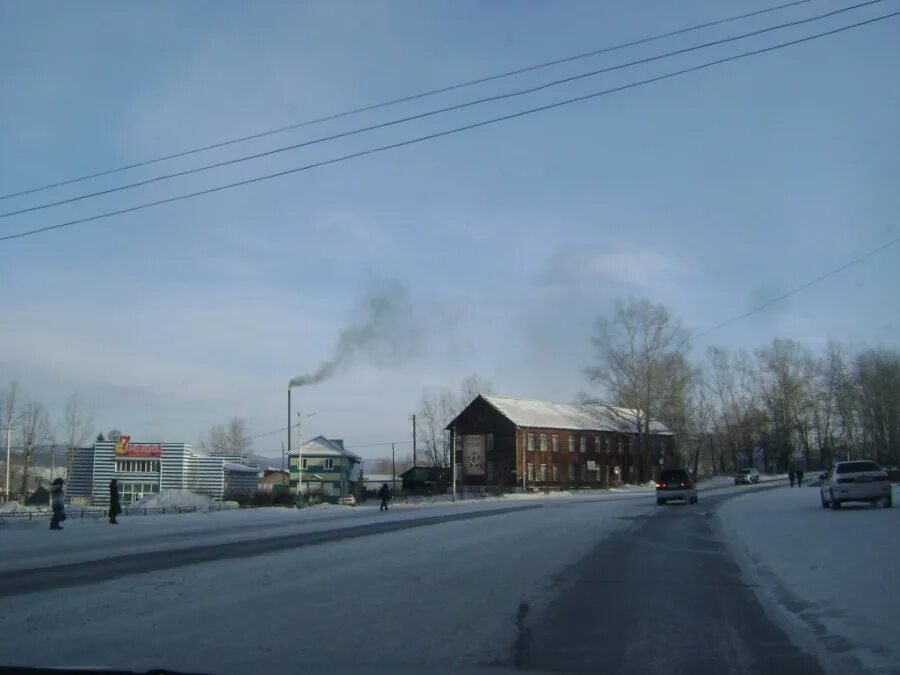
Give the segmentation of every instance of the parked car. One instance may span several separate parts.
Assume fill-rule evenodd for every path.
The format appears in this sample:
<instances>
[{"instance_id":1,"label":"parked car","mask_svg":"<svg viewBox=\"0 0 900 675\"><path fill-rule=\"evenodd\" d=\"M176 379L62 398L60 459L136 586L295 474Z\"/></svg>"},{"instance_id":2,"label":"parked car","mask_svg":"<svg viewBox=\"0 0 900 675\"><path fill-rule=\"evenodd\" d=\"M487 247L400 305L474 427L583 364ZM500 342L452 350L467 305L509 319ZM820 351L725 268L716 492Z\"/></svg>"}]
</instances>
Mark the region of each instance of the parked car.
<instances>
[{"instance_id":1,"label":"parked car","mask_svg":"<svg viewBox=\"0 0 900 675\"><path fill-rule=\"evenodd\" d=\"M656 500L658 505L662 505L672 500L682 500L690 504L696 504L698 500L697 491L694 482L687 471L683 469L668 469L662 471L656 485Z\"/></svg>"},{"instance_id":2,"label":"parked car","mask_svg":"<svg viewBox=\"0 0 900 675\"><path fill-rule=\"evenodd\" d=\"M837 462L828 473L821 475L820 497L823 508L839 509L844 502L857 502L881 503L886 509L892 506L892 489L887 473L876 462L867 460Z\"/></svg>"},{"instance_id":3,"label":"parked car","mask_svg":"<svg viewBox=\"0 0 900 675\"><path fill-rule=\"evenodd\" d=\"M759 482L759 473L757 469L753 468L740 470L734 477L734 482L736 485L741 484L750 484Z\"/></svg>"}]
</instances>

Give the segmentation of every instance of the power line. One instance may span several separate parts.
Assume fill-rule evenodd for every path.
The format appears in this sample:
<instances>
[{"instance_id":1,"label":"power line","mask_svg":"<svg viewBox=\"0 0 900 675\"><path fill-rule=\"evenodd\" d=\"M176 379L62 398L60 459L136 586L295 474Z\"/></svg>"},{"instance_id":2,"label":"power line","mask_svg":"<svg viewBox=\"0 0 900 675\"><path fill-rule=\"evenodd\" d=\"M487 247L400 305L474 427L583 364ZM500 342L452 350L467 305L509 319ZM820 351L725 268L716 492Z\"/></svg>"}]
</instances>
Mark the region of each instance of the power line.
<instances>
[{"instance_id":1,"label":"power line","mask_svg":"<svg viewBox=\"0 0 900 675\"><path fill-rule=\"evenodd\" d=\"M844 271L849 268L866 260L891 247L900 243L900 235L871 250L796 287L744 313L724 321L698 333L694 333L692 338L696 339L712 332L728 326L736 322L754 315L777 303L782 301L808 288Z\"/></svg>"},{"instance_id":2,"label":"power line","mask_svg":"<svg viewBox=\"0 0 900 675\"><path fill-rule=\"evenodd\" d=\"M481 98L384 122L257 153L158 176L127 184L7 212L0 214L0 219L45 209L148 185L159 181L168 180L295 150L328 141L344 138L490 102L508 99L540 91L590 77L656 61L764 34L770 32L817 21L860 8L880 3L885 0L867 0L861 3L814 16L785 23L676 50L551 81L516 91Z\"/></svg>"},{"instance_id":3,"label":"power line","mask_svg":"<svg viewBox=\"0 0 900 675\"><path fill-rule=\"evenodd\" d=\"M0 236L0 241L16 239L141 210L272 179L357 158L419 143L561 107L579 102L657 82L725 63L785 48L885 20L900 15L898 11L809 36L715 60L650 78L581 96L575 97L462 126L309 164L278 172L128 207L7 235Z\"/></svg>"},{"instance_id":4,"label":"power line","mask_svg":"<svg viewBox=\"0 0 900 675\"><path fill-rule=\"evenodd\" d=\"M427 97L451 91L595 56L707 28L809 3L813 0L796 0L794 1L751 12L699 24L639 39L505 72L429 90L423 92L353 109L290 125L179 152L110 169L83 176L20 191L0 196L0 200L16 197L157 163L272 135L345 117Z\"/></svg>"}]
</instances>

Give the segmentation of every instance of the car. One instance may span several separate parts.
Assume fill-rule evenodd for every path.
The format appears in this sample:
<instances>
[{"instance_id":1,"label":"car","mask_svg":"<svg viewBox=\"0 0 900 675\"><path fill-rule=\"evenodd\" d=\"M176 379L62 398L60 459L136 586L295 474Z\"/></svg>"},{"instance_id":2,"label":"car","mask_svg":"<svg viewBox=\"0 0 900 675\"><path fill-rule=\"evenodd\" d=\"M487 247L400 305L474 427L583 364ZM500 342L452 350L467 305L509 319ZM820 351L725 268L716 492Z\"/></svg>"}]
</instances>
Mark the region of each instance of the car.
<instances>
[{"instance_id":1,"label":"car","mask_svg":"<svg viewBox=\"0 0 900 675\"><path fill-rule=\"evenodd\" d=\"M735 485L742 484L750 484L759 482L759 473L757 469L753 468L749 468L747 469L742 469L735 475L734 480Z\"/></svg>"},{"instance_id":2,"label":"car","mask_svg":"<svg viewBox=\"0 0 900 675\"><path fill-rule=\"evenodd\" d=\"M656 499L658 506L674 500L682 500L690 504L694 504L698 502L697 490L689 473L683 469L667 469L661 471L660 476L656 483Z\"/></svg>"},{"instance_id":3,"label":"car","mask_svg":"<svg viewBox=\"0 0 900 675\"><path fill-rule=\"evenodd\" d=\"M844 502L860 502L879 503L886 508L892 507L892 488L886 471L874 461L866 460L839 461L826 473L821 476L820 496L822 508L839 509Z\"/></svg>"}]
</instances>

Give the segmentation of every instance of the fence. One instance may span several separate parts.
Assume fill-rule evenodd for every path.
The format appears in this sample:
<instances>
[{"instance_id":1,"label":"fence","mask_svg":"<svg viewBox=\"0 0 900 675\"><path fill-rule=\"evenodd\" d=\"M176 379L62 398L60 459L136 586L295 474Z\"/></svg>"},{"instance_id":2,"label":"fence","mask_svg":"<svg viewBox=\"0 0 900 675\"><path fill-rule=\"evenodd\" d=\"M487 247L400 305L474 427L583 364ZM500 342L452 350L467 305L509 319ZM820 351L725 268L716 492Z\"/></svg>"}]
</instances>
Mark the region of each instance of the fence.
<instances>
[{"instance_id":1,"label":"fence","mask_svg":"<svg viewBox=\"0 0 900 675\"><path fill-rule=\"evenodd\" d=\"M125 507L120 515L133 516L159 515L169 513L178 513L213 512L232 509L236 507L221 505L211 505L207 506L197 506L181 507L177 506L149 508L133 508ZM28 510L5 512L0 512L0 523L7 520L11 521L49 519L53 512L48 509ZM66 508L66 518L98 518L107 516L107 511L103 509L83 508Z\"/></svg>"}]
</instances>

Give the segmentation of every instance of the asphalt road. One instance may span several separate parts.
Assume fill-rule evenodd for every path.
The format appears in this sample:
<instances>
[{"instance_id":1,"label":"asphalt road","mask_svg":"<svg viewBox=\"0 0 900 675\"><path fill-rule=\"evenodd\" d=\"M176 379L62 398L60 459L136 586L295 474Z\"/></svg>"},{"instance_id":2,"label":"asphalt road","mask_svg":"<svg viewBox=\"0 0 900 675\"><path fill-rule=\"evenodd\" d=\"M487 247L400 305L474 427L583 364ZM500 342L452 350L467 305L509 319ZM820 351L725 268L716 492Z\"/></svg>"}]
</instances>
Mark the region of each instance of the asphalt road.
<instances>
[{"instance_id":1,"label":"asphalt road","mask_svg":"<svg viewBox=\"0 0 900 675\"><path fill-rule=\"evenodd\" d=\"M740 570L727 550L713 514L715 505L734 494L702 497L698 505L673 504L659 508L655 514L636 516L634 528L612 534L590 553L557 577L558 593L551 604L532 622L526 606L521 609L520 636L513 659L518 668L548 672L617 674L622 673L720 675L724 673L813 674L822 672L815 659L799 651L781 630L768 619L752 589L742 581Z\"/></svg>"},{"instance_id":2,"label":"asphalt road","mask_svg":"<svg viewBox=\"0 0 900 675\"><path fill-rule=\"evenodd\" d=\"M728 488L702 493L698 505L656 506L650 493L611 499L543 500L485 512L464 512L455 505L411 518L392 512L376 523L216 545L200 541L176 550L145 551L74 564L54 564L50 553L45 568L0 572L0 665L101 665L136 669L162 667L191 672L229 673L370 672L374 663L378 672L473 673L487 670L574 673L773 673L820 673L816 660L800 652L766 616L752 588L746 586L716 526L715 504L751 488Z\"/></svg>"}]
</instances>

